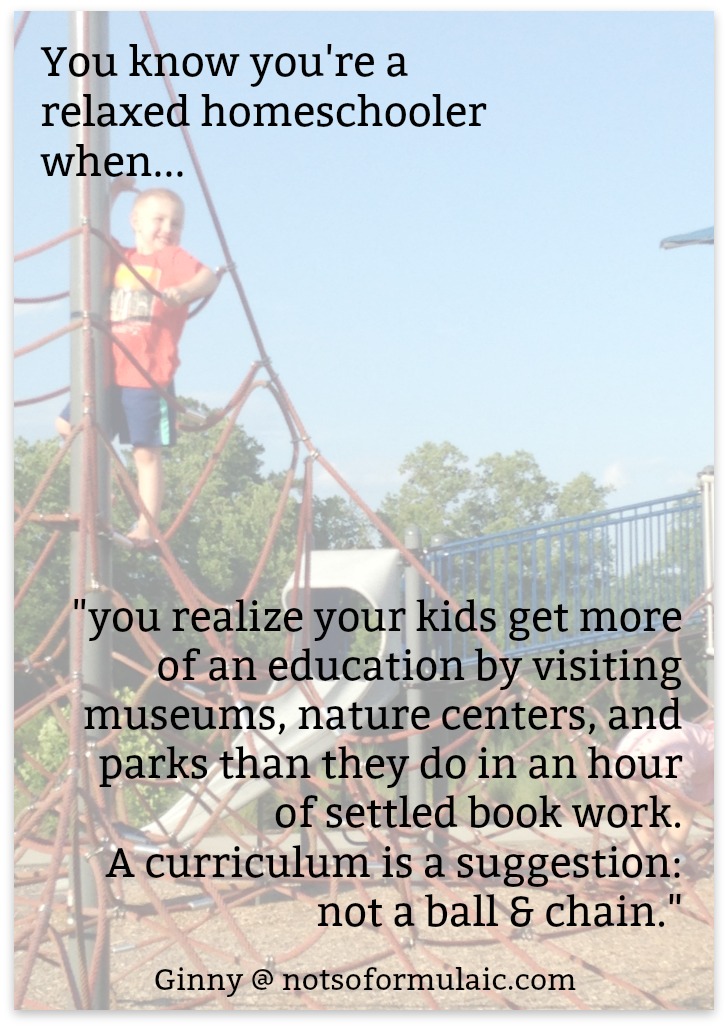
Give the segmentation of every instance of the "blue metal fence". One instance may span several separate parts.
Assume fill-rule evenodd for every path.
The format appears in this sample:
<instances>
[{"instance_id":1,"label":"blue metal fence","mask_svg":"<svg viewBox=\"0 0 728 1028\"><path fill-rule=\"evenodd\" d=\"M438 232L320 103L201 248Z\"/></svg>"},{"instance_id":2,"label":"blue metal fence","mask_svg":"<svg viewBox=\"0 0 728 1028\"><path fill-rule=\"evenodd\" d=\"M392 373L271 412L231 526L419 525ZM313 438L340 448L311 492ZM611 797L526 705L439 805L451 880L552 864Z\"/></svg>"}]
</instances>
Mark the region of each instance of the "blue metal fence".
<instances>
[{"instance_id":1,"label":"blue metal fence","mask_svg":"<svg viewBox=\"0 0 728 1028\"><path fill-rule=\"evenodd\" d=\"M428 551L426 561L432 574L462 606L473 598L475 610L494 608L498 628L489 635L505 654L523 655L605 639L603 633L596 632L594 618L588 619L583 632L581 611L589 608L610 609L619 614L629 607L641 612L650 607L687 609L703 591L702 536L702 505L698 490L651 501L450 543ZM559 632L555 624L550 630L531 634L527 640L515 641L510 638L509 612L515 608L556 610L559 603L569 614L562 619L569 631ZM439 654L458 656L466 662L473 659L473 639L464 634L439 632L435 641ZM627 633L609 632L613 640Z\"/></svg>"}]
</instances>

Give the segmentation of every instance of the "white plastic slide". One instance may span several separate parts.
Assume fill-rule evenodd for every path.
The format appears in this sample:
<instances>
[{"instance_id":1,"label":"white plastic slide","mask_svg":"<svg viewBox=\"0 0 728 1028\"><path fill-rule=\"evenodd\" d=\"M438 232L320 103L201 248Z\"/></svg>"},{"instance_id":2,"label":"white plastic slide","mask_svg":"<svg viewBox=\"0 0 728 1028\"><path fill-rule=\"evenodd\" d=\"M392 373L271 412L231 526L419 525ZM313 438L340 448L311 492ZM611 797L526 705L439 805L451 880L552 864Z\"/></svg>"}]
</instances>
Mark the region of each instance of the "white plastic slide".
<instances>
[{"instance_id":1,"label":"white plastic slide","mask_svg":"<svg viewBox=\"0 0 728 1028\"><path fill-rule=\"evenodd\" d=\"M300 729L300 707L310 707L313 701L306 685L319 697L321 707L337 706L345 708L354 703L376 706L387 704L396 693L397 683L391 680L371 682L339 680L305 683L292 681L284 693L272 701L264 694L260 703L274 706L276 723L284 728L280 732L242 731L232 745L242 747L262 763L267 755L305 756L314 759L331 749L336 743L339 732L327 729ZM398 551L390 549L315 551L311 554L310 583L310 608L351 607L361 615L362 608L393 609L402 607L402 568ZM271 787L270 779L226 779L222 767L210 774L143 831L156 838L161 832L183 844L200 833L216 812L222 817L257 799ZM367 651L383 660L389 654L400 654L402 631L385 630L371 633L372 643L378 643L376 651ZM337 641L347 641L332 624L316 651L331 655ZM294 580L292 575L283 592L283 603L286 610L292 606ZM269 694L279 693L286 683L272 683ZM299 584L297 606L303 602L303 579Z\"/></svg>"}]
</instances>

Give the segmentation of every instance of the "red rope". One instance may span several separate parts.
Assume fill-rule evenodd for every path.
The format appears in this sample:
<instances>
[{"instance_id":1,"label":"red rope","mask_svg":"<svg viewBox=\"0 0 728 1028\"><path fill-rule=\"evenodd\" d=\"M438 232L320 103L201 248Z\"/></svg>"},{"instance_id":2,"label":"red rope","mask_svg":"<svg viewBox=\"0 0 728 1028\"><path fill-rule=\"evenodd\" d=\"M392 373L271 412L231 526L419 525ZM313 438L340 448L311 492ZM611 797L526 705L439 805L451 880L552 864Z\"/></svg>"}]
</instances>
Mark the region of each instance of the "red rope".
<instances>
[{"instance_id":1,"label":"red rope","mask_svg":"<svg viewBox=\"0 0 728 1028\"><path fill-rule=\"evenodd\" d=\"M62 396L70 392L70 386L65 386L51 392L30 398L14 401L14 407L22 407L39 403Z\"/></svg>"},{"instance_id":2,"label":"red rope","mask_svg":"<svg viewBox=\"0 0 728 1028\"><path fill-rule=\"evenodd\" d=\"M68 298L70 294L68 290L64 292L38 297L14 297L13 302L20 305L27 304L41 304L53 302Z\"/></svg>"},{"instance_id":3,"label":"red rope","mask_svg":"<svg viewBox=\"0 0 728 1028\"><path fill-rule=\"evenodd\" d=\"M22 14L16 27L14 37L14 47L16 47L21 37L23 31L28 20L30 14L29 10L21 13Z\"/></svg>"},{"instance_id":4,"label":"red rope","mask_svg":"<svg viewBox=\"0 0 728 1028\"><path fill-rule=\"evenodd\" d=\"M81 227L74 227L34 247L18 253L14 258L14 262L18 262L46 251L81 233Z\"/></svg>"}]
</instances>

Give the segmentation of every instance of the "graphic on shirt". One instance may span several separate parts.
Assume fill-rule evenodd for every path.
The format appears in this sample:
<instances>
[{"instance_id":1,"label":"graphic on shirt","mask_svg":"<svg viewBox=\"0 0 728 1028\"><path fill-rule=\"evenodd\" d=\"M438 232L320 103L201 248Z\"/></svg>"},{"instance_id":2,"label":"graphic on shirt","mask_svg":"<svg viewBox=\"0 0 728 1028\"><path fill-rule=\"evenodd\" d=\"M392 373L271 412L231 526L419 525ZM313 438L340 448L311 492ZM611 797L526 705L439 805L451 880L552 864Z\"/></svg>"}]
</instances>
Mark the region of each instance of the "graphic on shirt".
<instances>
[{"instance_id":1,"label":"graphic on shirt","mask_svg":"<svg viewBox=\"0 0 728 1028\"><path fill-rule=\"evenodd\" d=\"M110 301L110 321L119 322L132 320L138 322L150 322L152 317L152 305L155 297L126 265L120 264L116 271ZM135 271L155 289L159 290L162 270L156 266L135 265Z\"/></svg>"}]
</instances>

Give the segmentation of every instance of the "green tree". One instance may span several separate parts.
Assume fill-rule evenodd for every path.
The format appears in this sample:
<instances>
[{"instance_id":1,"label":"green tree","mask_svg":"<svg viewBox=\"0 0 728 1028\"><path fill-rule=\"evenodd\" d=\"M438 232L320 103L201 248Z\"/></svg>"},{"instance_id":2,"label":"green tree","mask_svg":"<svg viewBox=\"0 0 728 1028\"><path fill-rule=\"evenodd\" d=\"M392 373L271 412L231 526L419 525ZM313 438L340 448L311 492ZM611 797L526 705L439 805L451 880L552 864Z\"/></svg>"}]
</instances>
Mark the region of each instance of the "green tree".
<instances>
[{"instance_id":1,"label":"green tree","mask_svg":"<svg viewBox=\"0 0 728 1028\"><path fill-rule=\"evenodd\" d=\"M178 444L164 454L166 489L160 528L167 531L186 510L170 541L172 552L190 586L189 595L181 596L165 562L153 553L114 548L112 585L121 602L134 610L156 611L161 630L153 639L162 652L175 656L192 645L208 653L212 635L171 631L173 606L228 607L244 594L265 548L270 553L252 594L261 606L279 606L283 587L294 568L300 494L296 486L281 509L282 474L263 474L263 447L237 423L217 453L226 422L205 430L180 432ZM15 656L19 663L34 652L67 603L70 595L70 534L63 528L49 556L42 557L55 526L50 522L25 524L16 543L15 591L25 589L16 615ZM313 500L314 547L330 549L373 546L375 532L355 505L339 496ZM30 442L18 438L15 449L16 504L21 512L58 453L57 441ZM20 674L16 682L23 700L51 685L55 674L66 675L68 654L62 647L43 669ZM134 688L140 677L129 665L145 662L131 634L115 633L113 649L125 659L115 665L115 682L118 688ZM36 509L47 515L63 514L68 508L69 461L65 458L43 493ZM228 639L239 653L262 659L280 653L281 639L262 632ZM120 534L137 519L133 501L123 486L123 474L114 474L112 519ZM183 404L204 419L209 413L207 407L185 398ZM130 452L124 451L121 459L132 481L135 476ZM68 633L63 621L54 638L58 642Z\"/></svg>"},{"instance_id":2,"label":"green tree","mask_svg":"<svg viewBox=\"0 0 728 1028\"><path fill-rule=\"evenodd\" d=\"M323 498L313 497L313 536L315 549L340 549L369 548L374 545L374 530L367 518L356 505L340 496Z\"/></svg>"},{"instance_id":3,"label":"green tree","mask_svg":"<svg viewBox=\"0 0 728 1028\"><path fill-rule=\"evenodd\" d=\"M426 543L437 533L450 540L474 537L603 509L610 488L598 485L592 476L582 472L561 488L545 475L532 454L522 450L509 454L495 453L479 459L470 467L466 456L452 444L427 442L408 454L399 468L404 480L399 490L386 496L379 511L382 518L401 537L410 524L419 525Z\"/></svg>"},{"instance_id":4,"label":"green tree","mask_svg":"<svg viewBox=\"0 0 728 1028\"><path fill-rule=\"evenodd\" d=\"M533 456L520 449L509 456L498 452L477 461L471 497L465 501L468 520L473 536L537 523L548 519L551 515L558 493L558 486L544 475Z\"/></svg>"},{"instance_id":5,"label":"green tree","mask_svg":"<svg viewBox=\"0 0 728 1028\"><path fill-rule=\"evenodd\" d=\"M613 491L613 487L608 485L599 486L591 475L582 472L560 489L555 501L553 514L556 518L576 516L581 514L600 510L605 508L608 495Z\"/></svg>"},{"instance_id":6,"label":"green tree","mask_svg":"<svg viewBox=\"0 0 728 1028\"><path fill-rule=\"evenodd\" d=\"M68 574L68 556L69 536L63 525L55 525L50 520L45 524L27 520L17 536L15 546L15 594L19 597L15 625L15 660L22 660L33 653L69 599ZM51 463L58 457L58 444L55 440L31 443L21 437L16 442L14 455L15 493L16 510L22 514ZM68 460L64 459L35 504L34 513L48 515L64 514L68 509L69 485Z\"/></svg>"},{"instance_id":7,"label":"green tree","mask_svg":"<svg viewBox=\"0 0 728 1028\"><path fill-rule=\"evenodd\" d=\"M592 552L560 526L549 528L548 523L560 518L580 515L604 508L609 489L598 485L590 474L582 473L562 487L546 476L532 454L520 449L511 454L493 453L469 466L466 457L450 443L426 444L409 454L400 469L407 476L399 492L387 495L380 512L385 521L400 535L408 524L420 525L426 546L438 532L450 543L489 535L488 545L452 551L436 574L453 589L457 599L477 598L483 605L495 607L500 628L493 638L502 647L509 646L502 627L509 608L516 606L551 606L562 601L569 603L581 581L593 582L594 574L610 576L611 552L604 554L604 566L595 567ZM532 526L543 526L543 531L531 532Z\"/></svg>"},{"instance_id":8,"label":"green tree","mask_svg":"<svg viewBox=\"0 0 728 1028\"><path fill-rule=\"evenodd\" d=\"M386 496L379 511L380 516L401 539L409 525L418 525L426 543L438 534L451 538L470 534L465 505L473 487L473 473L467 464L467 457L456 447L448 442L440 443L426 442L406 456L399 469L404 481L399 490Z\"/></svg>"}]
</instances>

